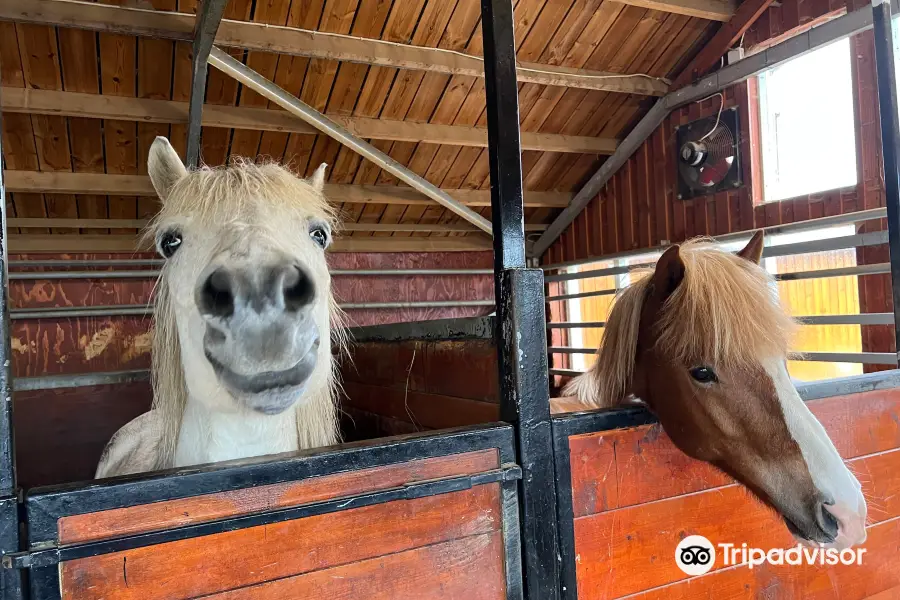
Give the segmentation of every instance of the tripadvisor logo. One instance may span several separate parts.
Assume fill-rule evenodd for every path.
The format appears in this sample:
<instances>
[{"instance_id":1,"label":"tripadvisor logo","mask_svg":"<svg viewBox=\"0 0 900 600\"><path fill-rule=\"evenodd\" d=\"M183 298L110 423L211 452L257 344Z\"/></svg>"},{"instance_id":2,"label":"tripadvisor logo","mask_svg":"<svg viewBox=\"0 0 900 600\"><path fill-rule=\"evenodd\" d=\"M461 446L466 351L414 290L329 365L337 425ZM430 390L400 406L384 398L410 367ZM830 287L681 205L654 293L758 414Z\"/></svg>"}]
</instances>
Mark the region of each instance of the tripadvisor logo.
<instances>
[{"instance_id":1,"label":"tripadvisor logo","mask_svg":"<svg viewBox=\"0 0 900 600\"><path fill-rule=\"evenodd\" d=\"M705 537L698 535L692 535L683 539L677 546L675 552L676 565L686 574L693 576L705 574L715 565L715 550L713 544Z\"/></svg>"},{"instance_id":2,"label":"tripadvisor logo","mask_svg":"<svg viewBox=\"0 0 900 600\"><path fill-rule=\"evenodd\" d=\"M812 565L833 566L838 564L847 565L861 565L866 548L838 550L834 548L816 547L805 547L799 544L795 547L786 549L776 548L767 551L757 548L751 548L746 544L718 543L718 547L723 567L745 564L751 569L762 564L783 565ZM698 535L692 535L683 539L677 546L675 552L676 565L686 574L693 576L705 574L712 569L716 560L716 548L706 537Z\"/></svg>"}]
</instances>

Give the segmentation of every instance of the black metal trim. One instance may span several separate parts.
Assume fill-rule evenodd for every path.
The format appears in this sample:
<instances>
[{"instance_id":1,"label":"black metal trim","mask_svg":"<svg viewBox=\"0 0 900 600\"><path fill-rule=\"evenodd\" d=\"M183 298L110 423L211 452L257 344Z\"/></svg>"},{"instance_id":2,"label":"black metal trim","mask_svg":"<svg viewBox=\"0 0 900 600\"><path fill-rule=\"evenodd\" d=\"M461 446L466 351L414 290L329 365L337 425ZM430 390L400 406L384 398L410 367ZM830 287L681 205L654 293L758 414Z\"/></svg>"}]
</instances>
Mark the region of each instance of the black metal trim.
<instances>
[{"instance_id":1,"label":"black metal trim","mask_svg":"<svg viewBox=\"0 0 900 600\"><path fill-rule=\"evenodd\" d=\"M0 158L0 293L0 345L0 496L10 496L15 494L16 485L12 409L12 356L10 334L10 313L8 293L8 264L9 266L7 216L4 178L2 172L2 158ZM2 157L2 141L0 141L0 157ZM2 127L2 117L0 117L0 127Z\"/></svg>"},{"instance_id":2,"label":"black metal trim","mask_svg":"<svg viewBox=\"0 0 900 600\"><path fill-rule=\"evenodd\" d=\"M467 490L477 486L495 483L515 481L521 478L521 470L517 465L507 464L498 469L477 474L415 483L350 497L344 497L287 508L238 516L125 537L58 548L54 547L34 550L4 557L4 568L11 569L40 568L68 561L199 537L337 512L401 500L410 500Z\"/></svg>"},{"instance_id":3,"label":"black metal trim","mask_svg":"<svg viewBox=\"0 0 900 600\"><path fill-rule=\"evenodd\" d=\"M502 528L504 541L506 594L507 600L524 600L524 591L522 565L522 554L520 534L521 530L519 519L518 486L517 481L506 481L501 484L502 512Z\"/></svg>"},{"instance_id":4,"label":"black metal trim","mask_svg":"<svg viewBox=\"0 0 900 600\"><path fill-rule=\"evenodd\" d=\"M873 18L875 57L882 145L884 178L890 256L892 293L895 330L895 352L900 351L900 123L898 123L898 98L891 13L891 3L883 0L873 4Z\"/></svg>"},{"instance_id":5,"label":"black metal trim","mask_svg":"<svg viewBox=\"0 0 900 600\"><path fill-rule=\"evenodd\" d=\"M569 442L569 435L565 430L565 426L559 426L560 420L554 419L552 424L554 449L557 498L557 521L561 562L560 569L560 596L562 600L577 600L577 573L574 522L574 510L572 490L571 461Z\"/></svg>"},{"instance_id":6,"label":"black metal trim","mask_svg":"<svg viewBox=\"0 0 900 600\"><path fill-rule=\"evenodd\" d=\"M208 59L228 0L204 0L200 5L197 13L193 35L192 54L192 71L191 90L189 102L189 119L186 144L187 151L187 163L189 167L197 167L199 163L202 125L202 112L206 89L208 69Z\"/></svg>"},{"instance_id":7,"label":"black metal trim","mask_svg":"<svg viewBox=\"0 0 900 600\"><path fill-rule=\"evenodd\" d=\"M353 342L391 342L414 341L442 341L464 339L492 339L494 329L494 317L459 318L368 326L350 328L349 332Z\"/></svg>"},{"instance_id":8,"label":"black metal trim","mask_svg":"<svg viewBox=\"0 0 900 600\"><path fill-rule=\"evenodd\" d=\"M311 477L334 474L428 458L494 448L498 449L500 464L515 463L512 426L504 424L487 424L432 433L414 434L247 460L159 472L143 476L131 476L31 490L25 500L30 547L57 542L57 521L61 517L174 499L305 479Z\"/></svg>"}]
</instances>

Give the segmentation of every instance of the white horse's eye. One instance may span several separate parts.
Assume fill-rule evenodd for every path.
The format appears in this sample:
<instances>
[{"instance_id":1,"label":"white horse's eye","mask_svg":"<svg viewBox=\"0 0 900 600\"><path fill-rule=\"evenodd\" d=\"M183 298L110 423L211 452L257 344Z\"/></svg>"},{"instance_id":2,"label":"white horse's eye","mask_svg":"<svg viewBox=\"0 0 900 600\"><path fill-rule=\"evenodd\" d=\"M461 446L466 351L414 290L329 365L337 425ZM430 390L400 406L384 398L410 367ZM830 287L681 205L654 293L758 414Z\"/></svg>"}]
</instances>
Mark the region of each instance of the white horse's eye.
<instances>
[{"instance_id":1,"label":"white horse's eye","mask_svg":"<svg viewBox=\"0 0 900 600\"><path fill-rule=\"evenodd\" d=\"M171 258L179 248L182 242L182 238L181 233L175 230L168 230L159 239L158 244L158 248L161 255L165 258Z\"/></svg>"},{"instance_id":2,"label":"white horse's eye","mask_svg":"<svg viewBox=\"0 0 900 600\"><path fill-rule=\"evenodd\" d=\"M309 235L317 245L324 249L328 244L328 234L325 228L320 226L314 226L310 228Z\"/></svg>"}]
</instances>

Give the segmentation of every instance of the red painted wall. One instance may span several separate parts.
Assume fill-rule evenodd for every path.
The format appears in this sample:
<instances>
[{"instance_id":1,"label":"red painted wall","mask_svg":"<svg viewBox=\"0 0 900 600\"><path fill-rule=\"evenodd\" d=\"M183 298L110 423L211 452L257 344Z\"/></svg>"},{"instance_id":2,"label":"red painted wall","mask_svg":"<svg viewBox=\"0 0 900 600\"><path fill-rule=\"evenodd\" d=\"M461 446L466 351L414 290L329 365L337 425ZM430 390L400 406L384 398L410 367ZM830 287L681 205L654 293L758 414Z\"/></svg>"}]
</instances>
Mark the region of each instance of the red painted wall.
<instances>
[{"instance_id":1,"label":"red painted wall","mask_svg":"<svg viewBox=\"0 0 900 600\"><path fill-rule=\"evenodd\" d=\"M738 106L742 133L742 162L746 185L738 190L686 201L676 200L675 126L717 113L719 101L718 97L684 107L672 113L542 257L544 265L651 247L703 235L714 235L800 221L884 206L884 187L872 31L854 36L851 43L859 182L855 186L762 205L758 199L762 191L757 153L758 139L755 80L749 80L725 91L726 107ZM787 0L769 9L747 33L743 43L750 51L782 40L847 10L869 6L861 0L850 0L846 6L839 0ZM860 304L862 312L890 312L892 308L889 275L859 277ZM863 351L894 352L893 327L867 326L863 328ZM887 261L887 246L859 249L858 264ZM870 222L865 230L884 228L884 223ZM564 368L565 357L555 356L554 365ZM562 333L555 333L554 344L564 342ZM866 367L867 372L880 367Z\"/></svg>"}]
</instances>

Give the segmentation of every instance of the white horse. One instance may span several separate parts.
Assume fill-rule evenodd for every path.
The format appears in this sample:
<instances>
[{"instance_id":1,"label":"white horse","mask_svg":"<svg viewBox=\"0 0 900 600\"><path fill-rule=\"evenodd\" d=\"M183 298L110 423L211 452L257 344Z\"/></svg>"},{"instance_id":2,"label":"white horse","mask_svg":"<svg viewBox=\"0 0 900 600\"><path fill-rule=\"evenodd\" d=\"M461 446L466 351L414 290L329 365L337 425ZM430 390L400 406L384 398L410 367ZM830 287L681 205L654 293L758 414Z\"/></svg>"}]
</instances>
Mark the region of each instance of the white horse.
<instances>
[{"instance_id":1,"label":"white horse","mask_svg":"<svg viewBox=\"0 0 900 600\"><path fill-rule=\"evenodd\" d=\"M337 443L338 435L334 393L336 386L330 336L341 341L340 312L333 300L324 251L331 241L336 214L323 195L324 163L309 180L300 180L280 165L242 162L228 168L187 170L166 139L158 136L149 151L148 170L163 207L148 230L165 261L156 291L152 370L154 394L152 409L125 425L109 440L95 475L105 477L293 451Z\"/></svg>"}]
</instances>

